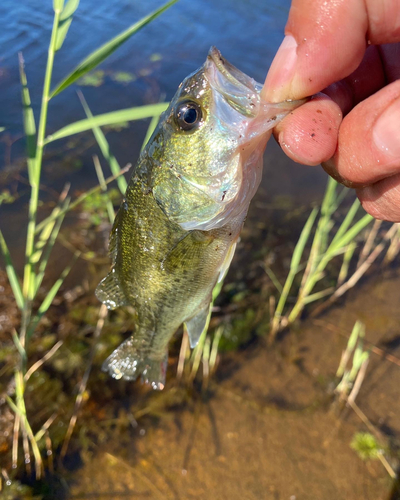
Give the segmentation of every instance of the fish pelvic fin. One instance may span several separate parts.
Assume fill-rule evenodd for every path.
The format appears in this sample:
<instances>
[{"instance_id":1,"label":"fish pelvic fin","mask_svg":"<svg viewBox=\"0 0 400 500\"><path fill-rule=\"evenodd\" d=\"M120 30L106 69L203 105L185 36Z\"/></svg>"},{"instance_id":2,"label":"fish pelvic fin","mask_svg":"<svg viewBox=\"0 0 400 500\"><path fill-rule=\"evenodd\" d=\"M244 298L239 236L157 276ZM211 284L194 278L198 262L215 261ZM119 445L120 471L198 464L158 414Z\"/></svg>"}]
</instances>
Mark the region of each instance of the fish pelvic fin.
<instances>
[{"instance_id":1,"label":"fish pelvic fin","mask_svg":"<svg viewBox=\"0 0 400 500\"><path fill-rule=\"evenodd\" d=\"M100 283L97 288L95 292L97 298L106 305L108 309L114 309L120 306L129 305L115 270L114 267L110 272Z\"/></svg>"},{"instance_id":2,"label":"fish pelvic fin","mask_svg":"<svg viewBox=\"0 0 400 500\"><path fill-rule=\"evenodd\" d=\"M165 381L168 356L167 350L162 358L152 358L149 353L147 348L140 348L140 341L131 336L117 348L113 352L105 361L102 366L102 370L109 373L114 379L135 380L140 376L143 383L150 384L154 390L162 390L165 385Z\"/></svg>"},{"instance_id":3,"label":"fish pelvic fin","mask_svg":"<svg viewBox=\"0 0 400 500\"><path fill-rule=\"evenodd\" d=\"M189 320L185 321L189 337L190 345L191 348L195 348L198 343L202 333L206 327L211 304L211 300L204 308L197 312L198 313Z\"/></svg>"},{"instance_id":4,"label":"fish pelvic fin","mask_svg":"<svg viewBox=\"0 0 400 500\"><path fill-rule=\"evenodd\" d=\"M228 251L226 255L223 263L220 269L220 270L218 278L218 283L222 281L225 277L228 271L234 255L238 239L237 241L233 242Z\"/></svg>"}]
</instances>

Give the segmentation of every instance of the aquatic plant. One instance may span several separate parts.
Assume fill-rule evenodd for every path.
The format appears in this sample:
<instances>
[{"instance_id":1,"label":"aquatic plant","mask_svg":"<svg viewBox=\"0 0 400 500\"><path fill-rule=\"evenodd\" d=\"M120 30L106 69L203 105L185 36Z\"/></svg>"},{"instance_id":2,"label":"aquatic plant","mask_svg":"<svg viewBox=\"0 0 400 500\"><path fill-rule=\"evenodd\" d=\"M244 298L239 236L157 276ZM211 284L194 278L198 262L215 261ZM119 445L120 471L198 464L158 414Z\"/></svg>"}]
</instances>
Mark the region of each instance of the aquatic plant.
<instances>
[{"instance_id":1,"label":"aquatic plant","mask_svg":"<svg viewBox=\"0 0 400 500\"><path fill-rule=\"evenodd\" d=\"M364 351L363 347L363 343L365 335L365 325L358 320L354 326L346 347L342 354L339 366L335 376L340 380L335 390L338 395L340 400L350 402L354 402L363 381L369 360L369 351Z\"/></svg>"},{"instance_id":2,"label":"aquatic plant","mask_svg":"<svg viewBox=\"0 0 400 500\"><path fill-rule=\"evenodd\" d=\"M351 448L355 451L360 458L365 461L370 460L380 460L382 464L392 479L396 479L397 476L394 470L385 456L388 451L385 447L380 444L376 436L368 432L357 432L354 436L350 444Z\"/></svg>"},{"instance_id":3,"label":"aquatic plant","mask_svg":"<svg viewBox=\"0 0 400 500\"><path fill-rule=\"evenodd\" d=\"M339 192L339 185L334 179L329 178L321 207L314 207L305 224L292 254L289 271L282 287L270 268L266 269L279 292L279 298L271 318L270 340L273 340L278 332L292 324L299 318L307 305L329 296L327 301L316 308L312 313L317 314L342 296L357 283L383 251L387 248L386 261L391 262L400 250L399 224L393 224L382 234L377 233L381 222L373 219L368 213L358 218L360 203L356 198L338 227L336 223L339 207L349 190L343 187ZM342 258L338 273L329 273L328 268L332 263L336 263ZM359 257L356 265L352 266L358 250ZM290 294L295 303L288 307ZM324 288L320 285L326 283L329 278L329 285ZM368 225L372 225L370 232L365 231Z\"/></svg>"},{"instance_id":4,"label":"aquatic plant","mask_svg":"<svg viewBox=\"0 0 400 500\"><path fill-rule=\"evenodd\" d=\"M339 382L334 391L338 397L339 402L351 408L369 430L371 432L359 432L354 435L350 445L362 460L372 460L379 459L392 479L397 479L397 474L385 455L390 456L390 447L381 444L384 440L383 436L357 405L355 401L365 377L370 355L370 349L364 351L365 325L360 321L356 321L353 328L345 349L342 354L336 376Z\"/></svg>"},{"instance_id":5,"label":"aquatic plant","mask_svg":"<svg viewBox=\"0 0 400 500\"><path fill-rule=\"evenodd\" d=\"M202 384L203 390L207 389L210 376L215 371L218 360L218 348L223 332L223 327L219 326L213 334L213 339L211 344L211 338L208 330L214 302L222 290L223 280L221 280L214 287L212 295L212 301L207 320L199 339L198 343L194 349L190 352L188 333L185 324L183 334L177 369L177 378L181 379L184 373L187 384L192 384L198 372L201 363L203 367L203 377Z\"/></svg>"},{"instance_id":6,"label":"aquatic plant","mask_svg":"<svg viewBox=\"0 0 400 500\"><path fill-rule=\"evenodd\" d=\"M36 477L40 478L43 471L41 452L45 435L55 417L50 417L35 434L27 416L25 401L25 390L30 377L61 347L61 342L57 342L42 359L30 366L27 351L28 345L39 323L46 314L75 261L79 256L79 252L75 252L71 261L50 287L40 305L36 306L48 263L66 213L95 193L104 192L108 183L117 178L119 190L123 193L126 187L126 182L123 176L127 169L121 169L116 160L104 146L105 139L100 127L107 125L145 118L157 118L167 105L162 103L126 109L100 115L92 116L89 109L85 106L88 118L68 125L47 136L48 103L72 84L95 68L133 35L157 17L178 0L172 0L137 22L93 52L77 65L75 69L51 90L54 59L62 46L80 0L53 0L54 15L45 74L38 128L31 104L31 99L22 54L18 57L22 90L23 121L27 150L27 161L30 196L23 277L19 277L4 237L0 230L0 246L5 262L6 270L16 303L21 314L21 324L18 332L14 330L13 337L15 347L19 354L19 361L15 369L15 393L6 396L8 403L15 413L12 459L13 467L17 468L18 458L19 440L21 432L25 456L25 463L30 463L30 449L34 455ZM51 142L89 129L93 130L103 153L110 165L113 176L105 181L97 160L95 160L96 171L99 178L99 185L72 201L67 186L60 196L58 202L49 216L40 222L36 221L40 199L40 183L45 146ZM107 209L109 219L113 218L112 206L108 196Z\"/></svg>"}]
</instances>

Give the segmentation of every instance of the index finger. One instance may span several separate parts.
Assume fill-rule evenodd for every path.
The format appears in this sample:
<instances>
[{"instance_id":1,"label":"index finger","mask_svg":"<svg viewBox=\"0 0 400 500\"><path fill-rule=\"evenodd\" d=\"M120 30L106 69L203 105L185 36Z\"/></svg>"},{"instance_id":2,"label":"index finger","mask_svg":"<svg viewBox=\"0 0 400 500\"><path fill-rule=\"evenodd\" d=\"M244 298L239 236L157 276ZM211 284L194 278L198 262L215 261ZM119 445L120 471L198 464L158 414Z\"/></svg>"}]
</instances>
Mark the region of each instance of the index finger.
<instances>
[{"instance_id":1,"label":"index finger","mask_svg":"<svg viewBox=\"0 0 400 500\"><path fill-rule=\"evenodd\" d=\"M290 99L298 99L318 92L333 83L344 78L354 71L361 62L368 43L379 44L400 41L400 0L339 0L332 1L320 0L293 0L285 30L286 35L268 73L262 94L265 99L274 102Z\"/></svg>"}]
</instances>

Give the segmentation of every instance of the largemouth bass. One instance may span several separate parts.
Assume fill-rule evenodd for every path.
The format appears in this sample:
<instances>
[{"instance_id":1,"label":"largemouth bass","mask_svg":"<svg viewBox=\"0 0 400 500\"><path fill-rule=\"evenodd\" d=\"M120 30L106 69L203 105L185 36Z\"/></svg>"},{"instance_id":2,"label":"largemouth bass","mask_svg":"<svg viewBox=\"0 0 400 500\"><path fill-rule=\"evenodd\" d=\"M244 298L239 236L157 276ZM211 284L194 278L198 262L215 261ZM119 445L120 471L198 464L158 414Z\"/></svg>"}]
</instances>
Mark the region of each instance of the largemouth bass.
<instances>
[{"instance_id":1,"label":"largemouth bass","mask_svg":"<svg viewBox=\"0 0 400 500\"><path fill-rule=\"evenodd\" d=\"M186 322L191 348L195 347L204 328L210 308L212 291L217 281L223 278L231 262L237 241L251 201L261 180L263 151L274 125L303 101L269 104L260 98L261 85L227 62L215 47L211 49L204 65L183 81L134 168L125 196L115 220L110 238L111 271L98 286L95 294L109 309L132 304L137 314L137 328L134 334L124 342L108 357L103 366L114 378L136 379L139 375L156 390L164 387L168 353L168 342L181 324Z\"/></svg>"}]
</instances>

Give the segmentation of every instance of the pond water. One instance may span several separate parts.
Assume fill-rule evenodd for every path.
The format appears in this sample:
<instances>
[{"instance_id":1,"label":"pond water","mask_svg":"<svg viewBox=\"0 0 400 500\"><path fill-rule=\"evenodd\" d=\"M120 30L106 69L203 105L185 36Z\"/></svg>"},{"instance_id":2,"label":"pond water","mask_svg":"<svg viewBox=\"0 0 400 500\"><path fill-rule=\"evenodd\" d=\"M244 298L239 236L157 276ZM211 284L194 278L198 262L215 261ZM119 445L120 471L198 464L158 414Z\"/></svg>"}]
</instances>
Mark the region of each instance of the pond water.
<instances>
[{"instance_id":1,"label":"pond water","mask_svg":"<svg viewBox=\"0 0 400 500\"><path fill-rule=\"evenodd\" d=\"M392 361L400 356L399 329L399 276L395 265L375 274L350 293L347 300L316 319L308 319L270 346L266 344L268 299L273 288L259 262L275 262L278 278L284 280L292 250L312 203L321 201L327 176L320 169L296 165L286 158L272 139L267 148L263 181L254 200L216 314L216 324L229 322L246 333L234 349L222 349L219 365L205 392L199 384L178 383L174 374L179 354L179 337L172 346L166 391L154 393L139 384L111 380L99 370L107 352L132 328L129 311L109 316L98 346L78 422L63 465L48 462L47 479L35 483L20 463L17 476L45 498L128 498L322 500L394 499L391 480L380 461L362 461L349 445L356 432L369 430L352 410L332 407L333 378L349 334L357 318L366 324L368 341L390 353L394 359L373 354L357 402L392 451L398 449L400 430L400 366ZM82 90L94 114L170 99L183 78L202 64L211 45L216 45L228 60L261 83L282 38L290 1L222 0L182 0L140 32L103 64L90 85L74 85L50 102L48 132L85 117L75 91ZM77 386L87 365L99 306L92 291L108 265L104 243L109 227L89 228L76 213L68 218L66 234L50 273L59 275L60 262L79 238L88 240L97 256L77 265L32 344L32 359L37 359L59 338L65 343L53 361L34 379L27 395L28 411L37 430L54 411L58 416L50 434L54 458L59 453L74 406ZM0 135L0 191L6 188L18 196L14 203L1 206L0 224L18 267L22 269L28 192L26 184L17 52L23 53L34 110L37 116L52 20L51 3L37 0L3 1L0 5L0 127L6 127ZM63 48L56 56L53 82L58 82L88 53L160 5L159 0L106 2L82 0ZM97 184L92 155L99 152L90 132L51 144L46 153L42 183L44 201L52 202L67 180L74 195ZM136 161L148 124L144 120L107 133L107 139L120 165ZM6 353L11 352L10 331L19 321L2 273L0 306L7 312L0 335ZM10 439L12 415L2 399L0 406L0 461L9 475ZM9 387L4 380L11 370L5 354L0 363L1 391Z\"/></svg>"}]
</instances>

